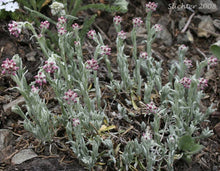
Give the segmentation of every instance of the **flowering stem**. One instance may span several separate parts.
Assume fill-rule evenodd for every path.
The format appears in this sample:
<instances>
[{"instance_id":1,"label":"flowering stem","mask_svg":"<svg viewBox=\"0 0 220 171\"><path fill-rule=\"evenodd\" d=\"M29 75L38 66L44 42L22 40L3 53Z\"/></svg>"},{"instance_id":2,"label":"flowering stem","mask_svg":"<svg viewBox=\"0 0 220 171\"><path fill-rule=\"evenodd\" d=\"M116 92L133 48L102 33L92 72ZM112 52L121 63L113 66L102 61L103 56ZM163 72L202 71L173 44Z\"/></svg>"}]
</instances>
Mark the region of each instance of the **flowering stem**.
<instances>
[{"instance_id":1,"label":"flowering stem","mask_svg":"<svg viewBox=\"0 0 220 171\"><path fill-rule=\"evenodd\" d=\"M150 18L151 20L151 13L153 12L149 11L147 14L146 22L147 34L148 34L147 39L147 53L150 58L152 54L151 49L152 38L151 27Z\"/></svg>"},{"instance_id":2,"label":"flowering stem","mask_svg":"<svg viewBox=\"0 0 220 171\"><path fill-rule=\"evenodd\" d=\"M109 59L108 60L107 55L105 55L103 56L108 70L108 75L111 81L113 80L113 75L111 71L111 65Z\"/></svg>"},{"instance_id":3,"label":"flowering stem","mask_svg":"<svg viewBox=\"0 0 220 171\"><path fill-rule=\"evenodd\" d=\"M140 98L141 96L141 90L142 80L140 72L141 62L142 64L142 59L138 59L140 60L136 60L136 65L135 70L137 85L137 93Z\"/></svg>"},{"instance_id":4,"label":"flowering stem","mask_svg":"<svg viewBox=\"0 0 220 171\"><path fill-rule=\"evenodd\" d=\"M70 87L71 82L70 84L71 79L70 81L69 76L68 65L67 63L65 53L66 55L64 44L65 46L64 36L60 36L59 39L59 45L61 53L61 57L63 64L61 64L62 68L61 66L62 69L60 70L64 71L62 73L65 78L65 79L67 83L67 87Z\"/></svg>"},{"instance_id":5,"label":"flowering stem","mask_svg":"<svg viewBox=\"0 0 220 171\"><path fill-rule=\"evenodd\" d=\"M137 57L137 48L136 35L136 29L134 26L131 33L131 38L133 46L133 58L135 59L135 63L136 65Z\"/></svg>"},{"instance_id":6,"label":"flowering stem","mask_svg":"<svg viewBox=\"0 0 220 171\"><path fill-rule=\"evenodd\" d=\"M185 71L185 66L183 61L184 53L182 52L180 52L179 57L180 67L178 75L179 75L180 79L184 77Z\"/></svg>"},{"instance_id":7,"label":"flowering stem","mask_svg":"<svg viewBox=\"0 0 220 171\"><path fill-rule=\"evenodd\" d=\"M43 52L47 59L49 58L48 49L47 51L46 46L45 39L38 36L37 31L36 33L35 29L31 23L27 22L24 23L25 27L26 27L32 31L34 38L35 36Z\"/></svg>"},{"instance_id":8,"label":"flowering stem","mask_svg":"<svg viewBox=\"0 0 220 171\"><path fill-rule=\"evenodd\" d=\"M101 92L99 84L99 78L97 76L97 71L94 71L94 75L93 73L94 78L94 82L96 91L96 95L97 105L98 109L101 109Z\"/></svg>"}]
</instances>

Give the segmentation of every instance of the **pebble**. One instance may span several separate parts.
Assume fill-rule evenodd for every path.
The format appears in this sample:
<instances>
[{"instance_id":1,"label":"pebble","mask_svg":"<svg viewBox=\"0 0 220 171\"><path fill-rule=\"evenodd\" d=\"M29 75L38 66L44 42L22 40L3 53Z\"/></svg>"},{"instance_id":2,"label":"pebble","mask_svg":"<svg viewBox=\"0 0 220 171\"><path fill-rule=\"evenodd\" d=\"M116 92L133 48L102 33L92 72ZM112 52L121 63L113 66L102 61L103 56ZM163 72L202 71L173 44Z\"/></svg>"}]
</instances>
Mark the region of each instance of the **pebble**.
<instances>
[{"instance_id":1,"label":"pebble","mask_svg":"<svg viewBox=\"0 0 220 171\"><path fill-rule=\"evenodd\" d=\"M217 19L213 20L213 23L216 28L220 30L220 19Z\"/></svg>"},{"instance_id":2,"label":"pebble","mask_svg":"<svg viewBox=\"0 0 220 171\"><path fill-rule=\"evenodd\" d=\"M204 14L208 14L217 12L218 10L218 8L216 4L211 0L199 0L197 5L198 7L198 11Z\"/></svg>"},{"instance_id":3,"label":"pebble","mask_svg":"<svg viewBox=\"0 0 220 171\"><path fill-rule=\"evenodd\" d=\"M4 148L5 149L0 150L0 163L3 162L7 162L7 160L9 160L8 156L10 156L14 151L13 147L14 146L10 145Z\"/></svg>"},{"instance_id":4,"label":"pebble","mask_svg":"<svg viewBox=\"0 0 220 171\"><path fill-rule=\"evenodd\" d=\"M16 100L15 100L7 104L4 104L3 107L4 112L9 112L13 106L21 104L25 102L25 100L23 96L18 97Z\"/></svg>"},{"instance_id":5,"label":"pebble","mask_svg":"<svg viewBox=\"0 0 220 171\"><path fill-rule=\"evenodd\" d=\"M11 161L12 164L20 164L24 162L33 158L37 157L37 154L31 149L24 149L22 150L13 156L13 157Z\"/></svg>"},{"instance_id":6,"label":"pebble","mask_svg":"<svg viewBox=\"0 0 220 171\"><path fill-rule=\"evenodd\" d=\"M171 34L166 27L162 25L162 31L160 32L159 33L157 37L157 38L161 39L164 44L164 45L169 46L171 46L173 44L172 35Z\"/></svg>"},{"instance_id":7,"label":"pebble","mask_svg":"<svg viewBox=\"0 0 220 171\"><path fill-rule=\"evenodd\" d=\"M182 30L186 24L187 20L187 18L186 17L182 17L179 22L178 25L179 30Z\"/></svg>"},{"instance_id":8,"label":"pebble","mask_svg":"<svg viewBox=\"0 0 220 171\"><path fill-rule=\"evenodd\" d=\"M210 33L208 32L213 32L213 33L215 32L215 28L214 27L212 18L209 16L202 16L201 19L201 21L198 26L198 31L197 33L198 37L204 37L208 38L210 37Z\"/></svg>"},{"instance_id":9,"label":"pebble","mask_svg":"<svg viewBox=\"0 0 220 171\"><path fill-rule=\"evenodd\" d=\"M189 42L190 42L186 33L181 33L183 34L178 34L177 39L177 43L180 44L185 44Z\"/></svg>"},{"instance_id":10,"label":"pebble","mask_svg":"<svg viewBox=\"0 0 220 171\"><path fill-rule=\"evenodd\" d=\"M13 137L13 135L11 131L7 129L0 129L0 150L1 150L8 146Z\"/></svg>"},{"instance_id":11,"label":"pebble","mask_svg":"<svg viewBox=\"0 0 220 171\"><path fill-rule=\"evenodd\" d=\"M37 52L35 51L33 51L27 54L26 55L27 61L34 62L36 61L36 58L35 58L37 54Z\"/></svg>"}]
</instances>

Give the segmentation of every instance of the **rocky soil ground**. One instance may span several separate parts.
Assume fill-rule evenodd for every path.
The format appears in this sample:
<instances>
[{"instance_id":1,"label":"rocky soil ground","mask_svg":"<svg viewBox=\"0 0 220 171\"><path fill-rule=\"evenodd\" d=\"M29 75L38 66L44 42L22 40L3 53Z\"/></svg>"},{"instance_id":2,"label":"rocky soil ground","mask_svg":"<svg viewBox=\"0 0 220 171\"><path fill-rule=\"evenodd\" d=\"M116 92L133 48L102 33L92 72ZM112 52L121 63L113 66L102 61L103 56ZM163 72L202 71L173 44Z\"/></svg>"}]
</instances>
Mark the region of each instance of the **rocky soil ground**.
<instances>
[{"instance_id":1,"label":"rocky soil ground","mask_svg":"<svg viewBox=\"0 0 220 171\"><path fill-rule=\"evenodd\" d=\"M80 171L84 170L71 151L63 142L61 137L57 137L56 143L50 144L43 144L22 128L22 118L11 112L11 107L15 104L23 104L24 100L17 91L10 89L15 85L9 77L0 75L0 170L14 171L15 170L39 171L76 170ZM199 5L200 1L196 2L188 0L176 1L177 4L188 4L188 8L183 7L179 9L173 5L175 1L155 0L159 4L159 8L153 15L152 22L163 25L163 31L153 45L154 57L158 60L164 60L163 66L165 71L171 64L177 60L177 50L179 45L185 44L190 48L186 58L193 60L193 64L212 55L209 50L210 45L220 39L220 1L208 1L210 8L206 8ZM220 171L220 63L216 68L203 72L204 76L209 79L208 86L205 90L206 95L201 104L204 109L213 102L217 111L210 116L210 122L202 124L204 128L207 126L214 130L214 135L206 139L201 142L205 147L202 151L195 155L191 164L186 164L184 161L180 160L175 163L175 170L190 171L211 170L216 171ZM29 33L25 33L18 38L11 36L7 29L7 25L10 20L0 21L0 63L7 58L11 58L15 54L19 54L23 61L29 72L27 76L28 81L33 81L33 77L36 73L39 65L41 66L44 58L34 41L29 39L30 37ZM80 14L81 16L85 16L91 13L97 13L98 17L92 27L100 32L106 39L112 49L115 45L115 32L113 28L112 19L115 14L98 11L89 10ZM123 18L122 24L126 32L130 32L132 28L132 17L145 17L144 9L146 1L142 0L129 1L129 11L125 14L120 14ZM145 36L146 30L143 28L138 31L138 41L141 42ZM48 93L44 94L45 98L50 102L50 91L48 86ZM128 38L127 43L127 50L132 45ZM90 49L88 40L86 40L86 44ZM168 74L164 72L164 79ZM112 63L115 60L113 56ZM195 5L194 9L191 5Z\"/></svg>"}]
</instances>

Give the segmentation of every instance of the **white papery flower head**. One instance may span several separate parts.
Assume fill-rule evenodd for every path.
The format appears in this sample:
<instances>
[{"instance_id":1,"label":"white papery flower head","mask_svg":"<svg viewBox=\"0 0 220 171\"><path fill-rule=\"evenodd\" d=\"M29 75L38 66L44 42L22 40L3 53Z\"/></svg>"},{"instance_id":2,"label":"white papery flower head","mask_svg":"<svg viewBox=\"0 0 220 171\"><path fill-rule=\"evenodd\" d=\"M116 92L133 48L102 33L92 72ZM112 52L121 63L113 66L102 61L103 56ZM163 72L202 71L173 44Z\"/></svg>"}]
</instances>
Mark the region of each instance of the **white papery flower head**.
<instances>
[{"instance_id":1,"label":"white papery flower head","mask_svg":"<svg viewBox=\"0 0 220 171\"><path fill-rule=\"evenodd\" d=\"M15 0L1 0L2 3L6 3L13 2Z\"/></svg>"},{"instance_id":2,"label":"white papery flower head","mask_svg":"<svg viewBox=\"0 0 220 171\"><path fill-rule=\"evenodd\" d=\"M53 2L50 6L52 15L57 15L58 14L62 16L63 15L65 15L64 4L63 3L55 2L57 1Z\"/></svg>"},{"instance_id":3,"label":"white papery flower head","mask_svg":"<svg viewBox=\"0 0 220 171\"><path fill-rule=\"evenodd\" d=\"M17 9L19 9L19 7L18 3L13 1L14 0L1 0L0 3L0 10L4 9L4 10L9 12L9 11L13 12Z\"/></svg>"},{"instance_id":4,"label":"white papery flower head","mask_svg":"<svg viewBox=\"0 0 220 171\"><path fill-rule=\"evenodd\" d=\"M5 11L9 11L13 12L17 9L19 9L19 6L17 2L9 2L11 3L7 3L5 6Z\"/></svg>"},{"instance_id":5,"label":"white papery flower head","mask_svg":"<svg viewBox=\"0 0 220 171\"><path fill-rule=\"evenodd\" d=\"M5 9L5 5L2 4L4 3L0 1L0 10Z\"/></svg>"}]
</instances>

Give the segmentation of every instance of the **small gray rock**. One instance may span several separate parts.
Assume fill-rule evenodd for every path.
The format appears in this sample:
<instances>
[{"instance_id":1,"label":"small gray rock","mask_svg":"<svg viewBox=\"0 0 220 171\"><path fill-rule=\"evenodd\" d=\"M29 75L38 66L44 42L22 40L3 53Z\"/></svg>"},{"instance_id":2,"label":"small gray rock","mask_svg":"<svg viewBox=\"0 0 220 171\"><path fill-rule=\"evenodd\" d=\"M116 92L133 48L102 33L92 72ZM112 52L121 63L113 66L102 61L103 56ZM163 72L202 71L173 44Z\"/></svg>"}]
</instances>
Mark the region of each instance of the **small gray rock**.
<instances>
[{"instance_id":1,"label":"small gray rock","mask_svg":"<svg viewBox=\"0 0 220 171\"><path fill-rule=\"evenodd\" d=\"M24 162L33 158L37 157L37 154L31 149L24 149L18 153L14 155L11 161L12 164L20 164Z\"/></svg>"},{"instance_id":2,"label":"small gray rock","mask_svg":"<svg viewBox=\"0 0 220 171\"><path fill-rule=\"evenodd\" d=\"M25 102L25 100L23 96L19 96L17 99L7 104L4 104L3 107L4 112L9 112L13 106L21 104Z\"/></svg>"},{"instance_id":3,"label":"small gray rock","mask_svg":"<svg viewBox=\"0 0 220 171\"><path fill-rule=\"evenodd\" d=\"M169 22L169 18L171 18L167 15L169 14L166 14L162 16L161 17L158 21L157 23L163 25L164 26L168 26Z\"/></svg>"},{"instance_id":4,"label":"small gray rock","mask_svg":"<svg viewBox=\"0 0 220 171\"><path fill-rule=\"evenodd\" d=\"M173 42L171 33L170 33L166 27L162 25L162 31L160 32L159 33L157 37L157 38L161 39L166 46L171 46Z\"/></svg>"},{"instance_id":5,"label":"small gray rock","mask_svg":"<svg viewBox=\"0 0 220 171\"><path fill-rule=\"evenodd\" d=\"M183 34L178 34L177 39L177 43L180 44L185 44L189 42L190 42L186 33L181 33Z\"/></svg>"},{"instance_id":6,"label":"small gray rock","mask_svg":"<svg viewBox=\"0 0 220 171\"><path fill-rule=\"evenodd\" d=\"M218 11L218 8L216 4L212 2L214 1L210 0L198 0L198 4L196 5L198 5L198 9L201 13L206 14L214 13Z\"/></svg>"},{"instance_id":7,"label":"small gray rock","mask_svg":"<svg viewBox=\"0 0 220 171\"><path fill-rule=\"evenodd\" d=\"M188 39L186 34L179 34L177 37L177 43L179 44L183 44L189 41L188 40Z\"/></svg>"},{"instance_id":8,"label":"small gray rock","mask_svg":"<svg viewBox=\"0 0 220 171\"><path fill-rule=\"evenodd\" d=\"M215 32L215 27L214 27L212 18L209 16L202 16L201 19L201 21L198 26L198 31L197 33L198 37L206 37L206 38L210 37L210 32L216 33Z\"/></svg>"},{"instance_id":9,"label":"small gray rock","mask_svg":"<svg viewBox=\"0 0 220 171\"><path fill-rule=\"evenodd\" d=\"M1 150L8 146L13 137L13 135L11 131L7 129L0 129L0 150Z\"/></svg>"},{"instance_id":10,"label":"small gray rock","mask_svg":"<svg viewBox=\"0 0 220 171\"><path fill-rule=\"evenodd\" d=\"M36 61L36 58L35 58L37 54L37 52L35 51L33 51L27 54L26 55L27 61L33 62Z\"/></svg>"},{"instance_id":11,"label":"small gray rock","mask_svg":"<svg viewBox=\"0 0 220 171\"><path fill-rule=\"evenodd\" d=\"M186 24L187 20L187 18L186 17L182 17L179 22L178 25L179 30L182 30Z\"/></svg>"},{"instance_id":12,"label":"small gray rock","mask_svg":"<svg viewBox=\"0 0 220 171\"><path fill-rule=\"evenodd\" d=\"M217 19L213 20L213 23L216 28L220 30L220 19Z\"/></svg>"}]
</instances>

